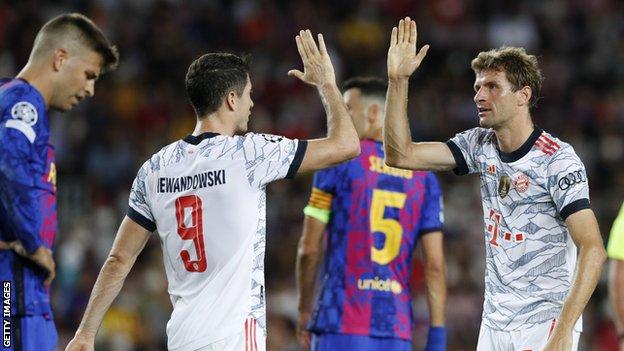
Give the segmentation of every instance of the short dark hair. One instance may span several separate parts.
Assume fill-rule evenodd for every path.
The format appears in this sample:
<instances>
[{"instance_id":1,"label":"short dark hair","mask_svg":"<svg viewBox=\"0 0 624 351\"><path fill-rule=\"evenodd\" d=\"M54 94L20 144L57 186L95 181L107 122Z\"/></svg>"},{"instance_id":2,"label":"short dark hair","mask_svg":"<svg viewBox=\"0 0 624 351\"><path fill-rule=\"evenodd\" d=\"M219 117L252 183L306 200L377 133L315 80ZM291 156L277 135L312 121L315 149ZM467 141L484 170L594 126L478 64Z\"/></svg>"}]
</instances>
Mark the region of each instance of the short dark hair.
<instances>
[{"instance_id":1,"label":"short dark hair","mask_svg":"<svg viewBox=\"0 0 624 351\"><path fill-rule=\"evenodd\" d=\"M385 99L387 91L387 82L381 78L370 76L357 76L347 79L342 85L342 91L344 92L350 89L354 89L355 88L360 90L363 96L376 97Z\"/></svg>"},{"instance_id":2,"label":"short dark hair","mask_svg":"<svg viewBox=\"0 0 624 351\"><path fill-rule=\"evenodd\" d=\"M529 86L533 92L528 106L531 108L535 107L540 97L540 92L543 80L543 77L538 65L538 61L536 56L528 54L524 48L512 47L504 47L506 46L479 53L477 57L472 60L471 67L476 74L485 70L503 71L507 79L511 84L515 92L525 86Z\"/></svg>"},{"instance_id":3,"label":"short dark hair","mask_svg":"<svg viewBox=\"0 0 624 351\"><path fill-rule=\"evenodd\" d=\"M238 96L242 95L247 82L249 71L249 56L240 57L230 53L208 53L195 60L190 66L186 75L185 83L186 87L187 95L197 114L199 119L218 110L226 96L232 90L236 92Z\"/></svg>"},{"instance_id":4,"label":"short dark hair","mask_svg":"<svg viewBox=\"0 0 624 351\"><path fill-rule=\"evenodd\" d=\"M56 44L56 39L64 41L69 37L99 54L103 60L102 71L110 71L117 67L119 60L119 54L117 48L109 42L100 29L87 17L79 13L71 13L58 16L47 22L41 29L35 39L34 50L44 48L52 43Z\"/></svg>"}]
</instances>

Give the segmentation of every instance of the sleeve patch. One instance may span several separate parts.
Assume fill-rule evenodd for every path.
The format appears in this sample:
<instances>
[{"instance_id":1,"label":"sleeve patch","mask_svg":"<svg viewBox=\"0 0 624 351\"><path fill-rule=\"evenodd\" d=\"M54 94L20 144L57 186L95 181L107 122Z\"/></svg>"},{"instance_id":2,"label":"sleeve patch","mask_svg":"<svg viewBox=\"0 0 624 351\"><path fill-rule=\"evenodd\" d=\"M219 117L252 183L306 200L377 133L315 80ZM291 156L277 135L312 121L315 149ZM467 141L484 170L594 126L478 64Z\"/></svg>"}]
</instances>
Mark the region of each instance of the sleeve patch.
<instances>
[{"instance_id":1,"label":"sleeve patch","mask_svg":"<svg viewBox=\"0 0 624 351\"><path fill-rule=\"evenodd\" d=\"M32 127L32 126L19 119L14 119L10 120L7 120L5 123L6 128L10 128L15 129L23 133L27 138L30 142L31 144L35 141L36 135L36 133Z\"/></svg>"},{"instance_id":2,"label":"sleeve patch","mask_svg":"<svg viewBox=\"0 0 624 351\"><path fill-rule=\"evenodd\" d=\"M319 209L326 210L331 210L332 194L323 191L317 188L313 188L311 196L308 205Z\"/></svg>"},{"instance_id":3,"label":"sleeve patch","mask_svg":"<svg viewBox=\"0 0 624 351\"><path fill-rule=\"evenodd\" d=\"M12 118L23 122L30 126L32 126L36 124L38 120L38 115L37 110L34 105L29 102L25 101L21 101L12 106L11 112Z\"/></svg>"}]
</instances>

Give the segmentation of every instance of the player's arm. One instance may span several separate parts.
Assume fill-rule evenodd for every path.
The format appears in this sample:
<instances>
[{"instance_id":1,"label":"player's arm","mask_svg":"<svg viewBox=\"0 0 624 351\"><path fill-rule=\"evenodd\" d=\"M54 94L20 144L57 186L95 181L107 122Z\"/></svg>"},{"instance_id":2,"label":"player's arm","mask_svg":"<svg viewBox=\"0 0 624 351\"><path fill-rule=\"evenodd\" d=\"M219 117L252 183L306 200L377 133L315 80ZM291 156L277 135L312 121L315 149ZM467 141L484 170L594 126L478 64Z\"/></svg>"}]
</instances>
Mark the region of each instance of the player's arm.
<instances>
[{"instance_id":1,"label":"player's arm","mask_svg":"<svg viewBox=\"0 0 624 351\"><path fill-rule=\"evenodd\" d=\"M444 326L445 322L446 290L446 269L443 246L443 235L441 231L436 231L422 235L421 242L424 258L424 267L425 279L427 290L427 296L430 318L430 325L434 327Z\"/></svg>"},{"instance_id":2,"label":"player's arm","mask_svg":"<svg viewBox=\"0 0 624 351\"><path fill-rule=\"evenodd\" d=\"M563 347L571 348L572 334L575 323L581 315L597 284L607 256L604 248L597 221L592 210L586 208L569 215L565 221L571 236L578 249L578 259L572 285L564 304L551 338L544 350L559 350Z\"/></svg>"},{"instance_id":3,"label":"player's arm","mask_svg":"<svg viewBox=\"0 0 624 351\"><path fill-rule=\"evenodd\" d=\"M0 249L11 249L21 256L28 258L49 272L43 285L49 286L55 276L55 263L52 255L52 251L45 246L40 235L42 220L39 209L39 203L37 191L35 185L36 179L28 164L33 152L31 141L23 132L33 128L19 120L14 120L13 126L3 126L0 136L0 199L2 206L6 211L6 220L17 240L12 242L1 242Z\"/></svg>"},{"instance_id":4,"label":"player's arm","mask_svg":"<svg viewBox=\"0 0 624 351\"><path fill-rule=\"evenodd\" d=\"M360 146L358 136L340 92L336 84L334 69L327 51L322 34L318 35L318 48L310 31L300 31L296 38L296 44L304 66L304 71L290 70L287 74L295 76L306 83L315 86L319 93L327 115L327 137L308 141L307 150L298 171L299 173L323 169L358 156L360 152Z\"/></svg>"},{"instance_id":5,"label":"player's arm","mask_svg":"<svg viewBox=\"0 0 624 351\"><path fill-rule=\"evenodd\" d=\"M299 315L297 329L297 336L299 340L306 348L310 349L310 335L305 329L313 308L314 290L319 262L322 255L322 239L326 225L326 221L319 220L317 214L305 215L302 234L298 246L296 262L296 273L298 300L298 309ZM309 205L306 209L310 209Z\"/></svg>"},{"instance_id":6,"label":"player's arm","mask_svg":"<svg viewBox=\"0 0 624 351\"><path fill-rule=\"evenodd\" d=\"M456 167L456 162L448 146L441 142L424 142L416 143L412 142L407 113L409 78L420 65L428 50L428 45L423 46L416 55L417 36L416 23L408 17L399 21L399 27L393 27L387 61L388 71L388 89L385 108L386 114L384 128L384 139L385 161L387 165L394 167L418 170L450 170Z\"/></svg>"},{"instance_id":7,"label":"player's arm","mask_svg":"<svg viewBox=\"0 0 624 351\"><path fill-rule=\"evenodd\" d=\"M143 249L150 235L149 231L128 217L125 217L119 228L112 248L101 270L95 283L87 306L81 322L72 341L67 346L66 351L80 351L93 350L96 334L105 315L112 303L119 293L126 278L140 253Z\"/></svg>"}]
</instances>

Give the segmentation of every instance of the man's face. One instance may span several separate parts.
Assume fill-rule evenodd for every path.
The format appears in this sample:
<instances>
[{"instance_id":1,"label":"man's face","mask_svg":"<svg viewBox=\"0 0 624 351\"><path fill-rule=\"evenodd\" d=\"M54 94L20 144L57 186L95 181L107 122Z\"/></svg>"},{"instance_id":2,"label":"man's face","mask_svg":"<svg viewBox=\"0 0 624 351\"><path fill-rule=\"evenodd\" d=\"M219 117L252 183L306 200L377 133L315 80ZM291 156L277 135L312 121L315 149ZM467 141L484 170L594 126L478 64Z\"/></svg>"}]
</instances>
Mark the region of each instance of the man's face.
<instances>
[{"instance_id":1,"label":"man's face","mask_svg":"<svg viewBox=\"0 0 624 351\"><path fill-rule=\"evenodd\" d=\"M357 88L353 88L345 91L343 95L343 99L352 118L354 126L358 135L361 139L365 137L368 130L370 126L367 117L367 110L366 112L362 102L361 90Z\"/></svg>"},{"instance_id":2,"label":"man's face","mask_svg":"<svg viewBox=\"0 0 624 351\"><path fill-rule=\"evenodd\" d=\"M54 93L50 101L50 107L56 109L63 111L69 111L85 98L93 96L95 91L95 82L101 73L102 59L98 53L85 49L82 53L70 55L57 72L60 76L59 80Z\"/></svg>"},{"instance_id":3,"label":"man's face","mask_svg":"<svg viewBox=\"0 0 624 351\"><path fill-rule=\"evenodd\" d=\"M254 105L252 98L251 99L252 88L251 81L248 75L246 85L241 96L236 98L238 99L235 112L236 114L236 132L241 133L245 133L248 129L248 124L251 111Z\"/></svg>"},{"instance_id":4,"label":"man's face","mask_svg":"<svg viewBox=\"0 0 624 351\"><path fill-rule=\"evenodd\" d=\"M474 100L477 106L480 126L484 128L491 128L496 129L504 126L507 121L519 112L518 100L511 84L507 79L504 71L488 70L484 70L476 74L474 89L475 93Z\"/></svg>"}]
</instances>

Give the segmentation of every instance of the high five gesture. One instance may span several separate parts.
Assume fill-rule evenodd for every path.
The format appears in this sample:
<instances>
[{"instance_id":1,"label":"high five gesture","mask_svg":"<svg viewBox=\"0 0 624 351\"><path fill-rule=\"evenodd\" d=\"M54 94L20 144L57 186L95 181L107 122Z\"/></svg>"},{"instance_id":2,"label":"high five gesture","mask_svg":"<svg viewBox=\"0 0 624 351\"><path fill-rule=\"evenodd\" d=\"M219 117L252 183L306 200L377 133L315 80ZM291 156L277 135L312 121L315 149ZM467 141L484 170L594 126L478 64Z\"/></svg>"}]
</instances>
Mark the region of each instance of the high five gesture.
<instances>
[{"instance_id":1,"label":"high five gesture","mask_svg":"<svg viewBox=\"0 0 624 351\"><path fill-rule=\"evenodd\" d=\"M392 29L390 45L387 62L389 79L409 77L420 65L427 53L430 45L424 45L416 54L417 42L417 29L416 22L410 19L410 17L406 17L405 19L401 19L398 26Z\"/></svg>"},{"instance_id":2,"label":"high five gesture","mask_svg":"<svg viewBox=\"0 0 624 351\"><path fill-rule=\"evenodd\" d=\"M296 37L296 42L297 48L303 62L304 70L303 72L294 69L289 71L288 74L296 77L308 84L319 87L327 83L335 84L335 76L334 69L327 51L323 36L322 34L318 33L318 48L310 30L301 30Z\"/></svg>"}]
</instances>

